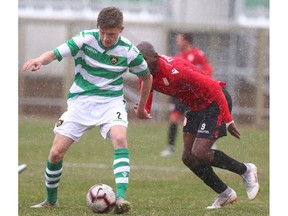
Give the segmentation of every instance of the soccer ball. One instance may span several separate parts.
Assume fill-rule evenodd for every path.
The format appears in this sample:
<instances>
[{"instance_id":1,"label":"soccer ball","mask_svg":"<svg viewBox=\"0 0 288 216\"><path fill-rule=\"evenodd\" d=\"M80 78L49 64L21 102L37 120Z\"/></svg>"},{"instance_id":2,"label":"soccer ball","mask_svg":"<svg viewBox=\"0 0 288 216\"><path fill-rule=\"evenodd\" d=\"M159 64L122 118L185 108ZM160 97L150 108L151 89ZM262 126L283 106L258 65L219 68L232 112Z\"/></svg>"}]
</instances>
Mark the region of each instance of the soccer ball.
<instances>
[{"instance_id":1,"label":"soccer ball","mask_svg":"<svg viewBox=\"0 0 288 216\"><path fill-rule=\"evenodd\" d=\"M113 188L108 185L100 183L101 184L96 184L91 187L88 191L87 195L86 196L86 201L89 208L95 213L109 213L114 207L116 203L116 195L114 191L113 192Z\"/></svg>"}]
</instances>

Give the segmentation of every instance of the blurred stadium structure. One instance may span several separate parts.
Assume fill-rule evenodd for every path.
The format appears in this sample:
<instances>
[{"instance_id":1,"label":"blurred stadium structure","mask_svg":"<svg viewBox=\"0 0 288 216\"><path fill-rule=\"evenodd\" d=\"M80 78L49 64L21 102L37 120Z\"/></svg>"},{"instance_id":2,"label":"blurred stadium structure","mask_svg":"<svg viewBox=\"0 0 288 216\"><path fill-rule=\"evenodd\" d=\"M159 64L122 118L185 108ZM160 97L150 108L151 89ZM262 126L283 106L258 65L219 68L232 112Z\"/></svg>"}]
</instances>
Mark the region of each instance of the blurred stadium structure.
<instances>
[{"instance_id":1,"label":"blurred stadium structure","mask_svg":"<svg viewBox=\"0 0 288 216\"><path fill-rule=\"evenodd\" d=\"M97 15L102 8L111 5L121 8L124 14L125 27L123 35L136 44L143 40L151 42L160 53L171 55L176 54L175 34L180 31L186 31L194 34L194 44L205 51L214 68L214 78L227 82L234 101L233 116L239 122L260 126L267 125L269 121L269 0L181 0L50 0L22 0L18 2L19 28L19 71L26 60L36 57L43 52L54 48L73 36L81 30L95 28ZM64 59L62 63L54 62L47 66L42 67L41 72L35 73L19 73L19 116L59 116L66 108L66 95L73 78L73 64L72 59ZM153 120L166 120L168 115L167 95L155 94L152 112ZM138 87L134 75L127 74L127 80L125 84L125 92L130 112L138 96Z\"/></svg>"}]
</instances>

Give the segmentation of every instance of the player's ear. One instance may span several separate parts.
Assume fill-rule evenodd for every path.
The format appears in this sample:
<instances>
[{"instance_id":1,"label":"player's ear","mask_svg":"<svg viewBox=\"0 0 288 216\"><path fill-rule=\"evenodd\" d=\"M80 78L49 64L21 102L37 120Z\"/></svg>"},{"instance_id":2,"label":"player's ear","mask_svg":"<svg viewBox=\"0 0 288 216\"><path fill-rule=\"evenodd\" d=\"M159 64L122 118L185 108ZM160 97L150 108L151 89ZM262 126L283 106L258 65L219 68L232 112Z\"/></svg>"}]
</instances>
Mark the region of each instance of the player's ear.
<instances>
[{"instance_id":1,"label":"player's ear","mask_svg":"<svg viewBox=\"0 0 288 216\"><path fill-rule=\"evenodd\" d=\"M124 26L123 25L120 29L120 33L124 30Z\"/></svg>"},{"instance_id":2,"label":"player's ear","mask_svg":"<svg viewBox=\"0 0 288 216\"><path fill-rule=\"evenodd\" d=\"M153 55L153 56L156 60L158 57L158 53L156 51Z\"/></svg>"}]
</instances>

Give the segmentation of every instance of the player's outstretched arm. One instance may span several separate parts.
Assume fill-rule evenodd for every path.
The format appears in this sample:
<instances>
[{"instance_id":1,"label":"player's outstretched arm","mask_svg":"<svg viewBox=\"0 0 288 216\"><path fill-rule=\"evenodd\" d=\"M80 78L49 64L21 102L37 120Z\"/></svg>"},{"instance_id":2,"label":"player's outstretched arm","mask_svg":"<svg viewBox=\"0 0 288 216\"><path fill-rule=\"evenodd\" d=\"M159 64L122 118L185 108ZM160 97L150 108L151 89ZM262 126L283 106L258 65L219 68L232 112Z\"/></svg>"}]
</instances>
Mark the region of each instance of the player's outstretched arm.
<instances>
[{"instance_id":1,"label":"player's outstretched arm","mask_svg":"<svg viewBox=\"0 0 288 216\"><path fill-rule=\"evenodd\" d=\"M152 76L149 74L146 75L138 77L142 80L142 84L140 92L140 97L139 102L135 105L134 110L135 115L140 119L149 119L151 118L150 114L146 111L145 106L150 94L152 85Z\"/></svg>"},{"instance_id":2,"label":"player's outstretched arm","mask_svg":"<svg viewBox=\"0 0 288 216\"><path fill-rule=\"evenodd\" d=\"M228 127L227 130L228 130L230 134L239 139L240 139L240 134L236 127L235 123L233 122L231 122Z\"/></svg>"},{"instance_id":3,"label":"player's outstretched arm","mask_svg":"<svg viewBox=\"0 0 288 216\"><path fill-rule=\"evenodd\" d=\"M31 69L32 71L36 71L40 69L42 65L46 65L50 63L57 58L53 51L49 51L44 53L37 58L28 60L23 66L22 69L23 72L27 71Z\"/></svg>"}]
</instances>

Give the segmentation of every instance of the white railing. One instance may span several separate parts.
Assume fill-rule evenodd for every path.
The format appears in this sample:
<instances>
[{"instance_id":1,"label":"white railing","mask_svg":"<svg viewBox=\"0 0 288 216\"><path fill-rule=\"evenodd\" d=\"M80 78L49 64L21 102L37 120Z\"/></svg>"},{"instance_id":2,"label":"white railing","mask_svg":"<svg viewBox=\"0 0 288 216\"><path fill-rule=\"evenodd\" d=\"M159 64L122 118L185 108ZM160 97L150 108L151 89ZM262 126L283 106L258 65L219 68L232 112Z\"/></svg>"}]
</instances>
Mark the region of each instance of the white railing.
<instances>
[{"instance_id":1,"label":"white railing","mask_svg":"<svg viewBox=\"0 0 288 216\"><path fill-rule=\"evenodd\" d=\"M112 5L120 8L125 14L125 20L141 20L145 21L166 20L170 17L169 14L169 0L117 0L119 1L111 0L45 0L20 0L18 5L19 9L19 16L24 17L44 17L57 16L74 19L78 17L84 17L88 18L95 19L95 15L103 8Z\"/></svg>"}]
</instances>

